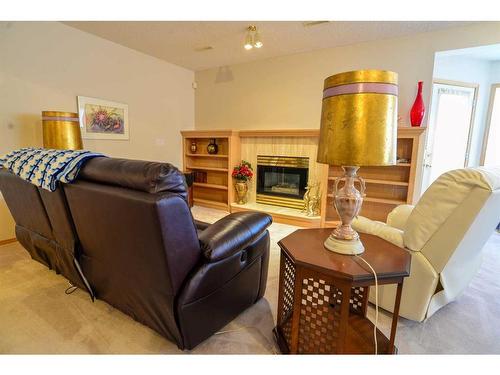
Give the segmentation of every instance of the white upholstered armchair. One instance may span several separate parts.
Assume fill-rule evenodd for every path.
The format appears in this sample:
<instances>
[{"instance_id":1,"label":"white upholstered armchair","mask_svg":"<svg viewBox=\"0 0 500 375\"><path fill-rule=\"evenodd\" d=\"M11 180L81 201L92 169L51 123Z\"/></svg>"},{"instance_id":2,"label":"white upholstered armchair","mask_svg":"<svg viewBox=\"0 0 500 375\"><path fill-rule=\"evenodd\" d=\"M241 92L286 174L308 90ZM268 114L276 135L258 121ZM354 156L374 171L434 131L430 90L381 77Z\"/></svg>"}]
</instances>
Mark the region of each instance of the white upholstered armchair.
<instances>
[{"instance_id":1,"label":"white upholstered armchair","mask_svg":"<svg viewBox=\"0 0 500 375\"><path fill-rule=\"evenodd\" d=\"M410 276L404 281L400 311L400 316L417 321L422 321L453 300L465 289L480 266L482 258L481 250L500 220L500 167L480 167L454 170L441 175L425 192L415 206L407 205L398 206L388 215L387 223L378 222L359 216L352 225L357 231L376 235L385 239L410 252L412 259ZM396 290L394 285L379 286L379 306L389 311L393 309ZM374 302L374 290L370 291L370 301Z\"/></svg>"}]
</instances>

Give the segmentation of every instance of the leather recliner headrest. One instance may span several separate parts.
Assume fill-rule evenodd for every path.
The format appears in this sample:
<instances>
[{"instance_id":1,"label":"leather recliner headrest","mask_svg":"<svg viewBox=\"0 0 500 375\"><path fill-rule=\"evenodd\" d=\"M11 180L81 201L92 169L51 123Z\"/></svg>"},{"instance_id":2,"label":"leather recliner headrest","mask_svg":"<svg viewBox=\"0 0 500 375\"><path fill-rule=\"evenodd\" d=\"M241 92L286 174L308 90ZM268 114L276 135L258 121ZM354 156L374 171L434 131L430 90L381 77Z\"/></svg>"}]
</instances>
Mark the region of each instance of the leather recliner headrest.
<instances>
[{"instance_id":1,"label":"leather recliner headrest","mask_svg":"<svg viewBox=\"0 0 500 375\"><path fill-rule=\"evenodd\" d=\"M137 190L149 193L170 192L181 194L186 198L187 190L184 175L175 167L169 163L165 163L102 157L98 157L88 161L81 170L79 174L79 178L88 181L106 184Z\"/></svg>"}]
</instances>

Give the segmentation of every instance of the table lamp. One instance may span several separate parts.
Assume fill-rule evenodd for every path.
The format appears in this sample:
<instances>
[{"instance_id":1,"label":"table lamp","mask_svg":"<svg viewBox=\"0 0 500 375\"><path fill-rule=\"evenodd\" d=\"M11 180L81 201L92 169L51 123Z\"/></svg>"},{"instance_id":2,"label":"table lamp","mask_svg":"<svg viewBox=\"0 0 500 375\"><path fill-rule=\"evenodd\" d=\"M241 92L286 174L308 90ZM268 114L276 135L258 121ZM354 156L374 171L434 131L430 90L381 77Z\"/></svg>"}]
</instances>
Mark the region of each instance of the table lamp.
<instances>
[{"instance_id":1,"label":"table lamp","mask_svg":"<svg viewBox=\"0 0 500 375\"><path fill-rule=\"evenodd\" d=\"M333 231L324 244L327 249L338 253L354 255L362 253L364 249L357 232L351 227L351 223L361 210L365 188L364 180L356 174L360 166L387 166L396 164L397 132L397 99L398 92L397 73L378 70L361 70L336 74L325 79L323 95L320 136L317 158L317 162L342 167L345 174L334 181L333 204L340 218L341 222ZM359 180L361 192L355 188L355 180ZM339 188L340 181L344 181L343 187Z\"/></svg>"},{"instance_id":2,"label":"table lamp","mask_svg":"<svg viewBox=\"0 0 500 375\"><path fill-rule=\"evenodd\" d=\"M83 147L78 114L69 112L47 111L43 111L42 114L43 138L43 147L51 149L70 149L75 150L82 149Z\"/></svg>"}]
</instances>

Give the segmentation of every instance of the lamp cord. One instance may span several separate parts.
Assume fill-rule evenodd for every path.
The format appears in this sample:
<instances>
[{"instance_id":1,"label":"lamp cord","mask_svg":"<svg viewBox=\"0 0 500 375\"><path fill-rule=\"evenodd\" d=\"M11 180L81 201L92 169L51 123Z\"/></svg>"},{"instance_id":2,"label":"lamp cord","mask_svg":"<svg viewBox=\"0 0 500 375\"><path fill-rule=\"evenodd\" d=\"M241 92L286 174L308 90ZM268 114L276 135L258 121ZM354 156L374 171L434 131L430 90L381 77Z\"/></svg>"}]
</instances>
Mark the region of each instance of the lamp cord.
<instances>
[{"instance_id":1,"label":"lamp cord","mask_svg":"<svg viewBox=\"0 0 500 375\"><path fill-rule=\"evenodd\" d=\"M358 255L354 255L359 259L362 260L370 269L372 272L374 276L375 282L375 313L374 334L374 339L375 355L379 354L378 353L377 331L378 321L379 310L378 307L378 280L377 275L375 271L371 265L364 259Z\"/></svg>"}]
</instances>

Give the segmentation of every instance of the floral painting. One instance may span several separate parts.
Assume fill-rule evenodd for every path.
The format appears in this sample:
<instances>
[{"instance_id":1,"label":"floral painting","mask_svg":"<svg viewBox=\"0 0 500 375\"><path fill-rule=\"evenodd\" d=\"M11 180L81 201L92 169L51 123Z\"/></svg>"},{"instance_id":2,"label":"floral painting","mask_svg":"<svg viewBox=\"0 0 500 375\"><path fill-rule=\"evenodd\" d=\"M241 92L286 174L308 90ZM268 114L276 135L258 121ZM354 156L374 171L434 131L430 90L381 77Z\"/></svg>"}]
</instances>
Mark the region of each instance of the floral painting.
<instances>
[{"instance_id":1,"label":"floral painting","mask_svg":"<svg viewBox=\"0 0 500 375\"><path fill-rule=\"evenodd\" d=\"M81 129L83 138L92 139L129 139L128 130L128 106L125 104L93 98L78 96L78 103Z\"/></svg>"}]
</instances>

